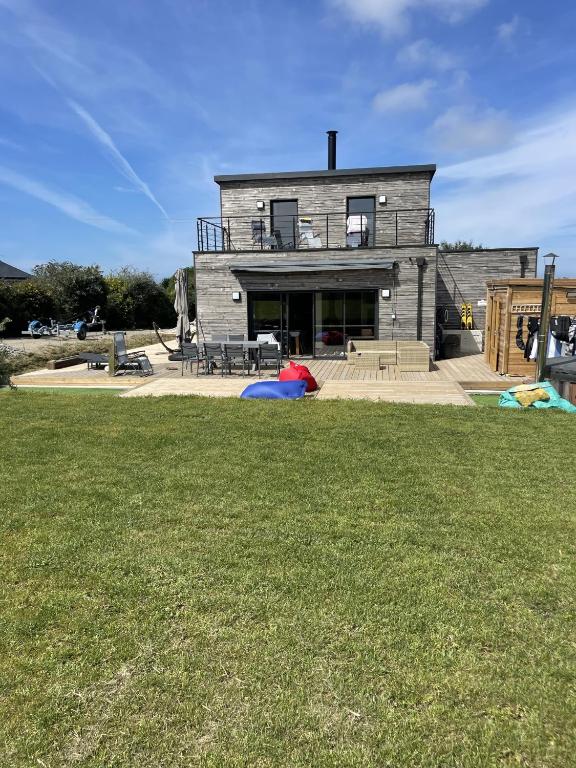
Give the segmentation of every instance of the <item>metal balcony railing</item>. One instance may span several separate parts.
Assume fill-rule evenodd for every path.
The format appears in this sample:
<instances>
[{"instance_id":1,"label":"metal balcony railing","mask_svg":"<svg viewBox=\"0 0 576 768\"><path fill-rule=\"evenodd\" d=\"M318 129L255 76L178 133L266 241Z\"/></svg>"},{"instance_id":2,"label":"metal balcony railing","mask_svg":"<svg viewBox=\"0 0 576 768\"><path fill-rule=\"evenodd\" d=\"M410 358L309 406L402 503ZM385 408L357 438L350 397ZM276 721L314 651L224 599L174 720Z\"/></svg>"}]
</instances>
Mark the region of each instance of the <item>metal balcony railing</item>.
<instances>
[{"instance_id":1,"label":"metal balcony railing","mask_svg":"<svg viewBox=\"0 0 576 768\"><path fill-rule=\"evenodd\" d=\"M301 213L297 215L202 217L197 220L197 233L198 251L232 252L262 250L287 251L305 249L365 248L410 245L430 245L434 243L434 208L368 211L364 213Z\"/></svg>"}]
</instances>

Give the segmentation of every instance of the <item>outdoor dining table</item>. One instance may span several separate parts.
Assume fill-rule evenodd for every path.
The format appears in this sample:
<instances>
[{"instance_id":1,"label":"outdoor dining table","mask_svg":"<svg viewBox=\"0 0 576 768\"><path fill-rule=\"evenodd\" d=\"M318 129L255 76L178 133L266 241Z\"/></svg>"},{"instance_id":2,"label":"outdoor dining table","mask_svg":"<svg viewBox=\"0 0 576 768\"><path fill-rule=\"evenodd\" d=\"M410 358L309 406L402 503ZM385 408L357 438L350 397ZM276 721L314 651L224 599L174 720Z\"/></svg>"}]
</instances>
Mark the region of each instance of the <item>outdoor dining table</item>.
<instances>
[{"instance_id":1,"label":"outdoor dining table","mask_svg":"<svg viewBox=\"0 0 576 768\"><path fill-rule=\"evenodd\" d=\"M258 348L267 342L253 340L249 341L223 341L205 342L203 343L216 344L220 344L223 353L225 346L235 345L233 346L241 345L247 351L249 352L252 359L252 371L256 371L256 361L254 351L260 349Z\"/></svg>"}]
</instances>

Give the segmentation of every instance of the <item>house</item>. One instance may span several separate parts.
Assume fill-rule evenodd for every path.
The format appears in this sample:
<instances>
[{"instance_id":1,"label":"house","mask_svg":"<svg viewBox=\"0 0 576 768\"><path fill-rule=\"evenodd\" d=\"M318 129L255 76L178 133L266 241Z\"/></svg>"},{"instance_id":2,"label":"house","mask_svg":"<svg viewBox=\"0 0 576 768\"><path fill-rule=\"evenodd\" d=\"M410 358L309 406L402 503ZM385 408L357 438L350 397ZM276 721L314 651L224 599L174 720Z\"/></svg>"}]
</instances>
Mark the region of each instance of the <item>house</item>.
<instances>
[{"instance_id":1,"label":"house","mask_svg":"<svg viewBox=\"0 0 576 768\"><path fill-rule=\"evenodd\" d=\"M198 326L201 338L240 332L253 339L260 332L280 332L286 353L322 357L344 356L348 339L423 340L434 351L437 301L447 308L450 322L459 323L461 302L474 304L476 327L483 328L486 280L492 278L536 275L537 248L483 250L465 253L439 252L434 235L435 214L429 197L436 165L422 165L341 169L336 168L336 131L329 131L327 170L228 175L216 176L221 202L219 215L197 220L198 249L194 253Z\"/></svg>"},{"instance_id":2,"label":"house","mask_svg":"<svg viewBox=\"0 0 576 768\"><path fill-rule=\"evenodd\" d=\"M33 279L32 275L10 265L5 262L0 260L0 281L11 282L18 282Z\"/></svg>"}]
</instances>

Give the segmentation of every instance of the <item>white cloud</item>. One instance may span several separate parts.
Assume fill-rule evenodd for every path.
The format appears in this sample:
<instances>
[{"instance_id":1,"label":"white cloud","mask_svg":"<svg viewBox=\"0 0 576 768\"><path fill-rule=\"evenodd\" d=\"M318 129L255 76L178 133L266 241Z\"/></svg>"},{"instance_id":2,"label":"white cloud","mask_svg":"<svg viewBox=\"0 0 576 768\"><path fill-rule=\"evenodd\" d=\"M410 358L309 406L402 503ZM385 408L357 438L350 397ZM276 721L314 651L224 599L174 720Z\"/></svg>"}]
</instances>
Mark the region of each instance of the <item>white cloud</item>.
<instances>
[{"instance_id":1,"label":"white cloud","mask_svg":"<svg viewBox=\"0 0 576 768\"><path fill-rule=\"evenodd\" d=\"M458 64L456 57L430 41L426 39L420 39L402 48L397 55L397 61L402 65L412 67L423 67L430 68L443 72L456 68Z\"/></svg>"},{"instance_id":2,"label":"white cloud","mask_svg":"<svg viewBox=\"0 0 576 768\"><path fill-rule=\"evenodd\" d=\"M135 189L139 191L147 197L160 211L167 220L168 215L163 207L152 192L149 186L139 177L130 164L117 148L111 137L84 108L72 100L68 100L68 103L71 108L83 121L91 134L104 149L114 165L127 180L131 182Z\"/></svg>"},{"instance_id":3,"label":"white cloud","mask_svg":"<svg viewBox=\"0 0 576 768\"><path fill-rule=\"evenodd\" d=\"M426 107L428 102L429 93L435 85L434 81L428 79L415 83L403 83L389 89L378 92L373 100L373 107L378 112L398 112L418 110Z\"/></svg>"},{"instance_id":4,"label":"white cloud","mask_svg":"<svg viewBox=\"0 0 576 768\"><path fill-rule=\"evenodd\" d=\"M427 9L433 12L450 23L457 23L473 12L485 5L490 0L330 0L331 4L357 22L378 27L387 35L393 35L405 32L409 26L409 16L411 12Z\"/></svg>"},{"instance_id":5,"label":"white cloud","mask_svg":"<svg viewBox=\"0 0 576 768\"><path fill-rule=\"evenodd\" d=\"M502 146L509 140L513 132L511 122L504 112L491 109L481 112L470 107L452 107L447 110L435 120L432 129L439 147L450 152L464 152L472 150L487 150Z\"/></svg>"},{"instance_id":6,"label":"white cloud","mask_svg":"<svg viewBox=\"0 0 576 768\"><path fill-rule=\"evenodd\" d=\"M509 43L516 35L519 31L521 22L519 15L515 15L510 21L500 24L497 28L497 35L499 40L504 43Z\"/></svg>"},{"instance_id":7,"label":"white cloud","mask_svg":"<svg viewBox=\"0 0 576 768\"><path fill-rule=\"evenodd\" d=\"M510 147L505 150L439 169L436 177L439 188L434 193L438 227L437 239L471 238L493 247L508 246L542 245L548 249L560 248L569 259L576 249L576 220L574 214L576 207L576 145L573 140L576 130L576 106L543 118L538 123L519 132ZM576 262L572 262L572 272L576 267ZM564 269L568 263L565 258Z\"/></svg>"},{"instance_id":8,"label":"white cloud","mask_svg":"<svg viewBox=\"0 0 576 768\"><path fill-rule=\"evenodd\" d=\"M52 189L41 182L7 168L0 166L0 183L4 184L44 202L59 210L70 218L97 228L117 234L134 234L134 231L125 225L111 218L101 214L80 198Z\"/></svg>"}]
</instances>

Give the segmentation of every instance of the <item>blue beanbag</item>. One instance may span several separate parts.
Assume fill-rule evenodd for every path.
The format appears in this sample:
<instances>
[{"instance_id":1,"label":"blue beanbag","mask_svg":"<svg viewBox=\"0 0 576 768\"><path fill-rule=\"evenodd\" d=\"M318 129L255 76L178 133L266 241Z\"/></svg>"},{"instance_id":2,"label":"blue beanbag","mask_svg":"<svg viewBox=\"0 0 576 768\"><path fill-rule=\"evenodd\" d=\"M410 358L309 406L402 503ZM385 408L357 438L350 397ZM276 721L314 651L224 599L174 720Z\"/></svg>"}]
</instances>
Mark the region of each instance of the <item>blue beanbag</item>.
<instances>
[{"instance_id":1,"label":"blue beanbag","mask_svg":"<svg viewBox=\"0 0 576 768\"><path fill-rule=\"evenodd\" d=\"M295 399L302 398L306 392L307 382L303 380L298 380L294 381L266 381L254 383L247 386L240 396L241 398L252 399Z\"/></svg>"}]
</instances>

